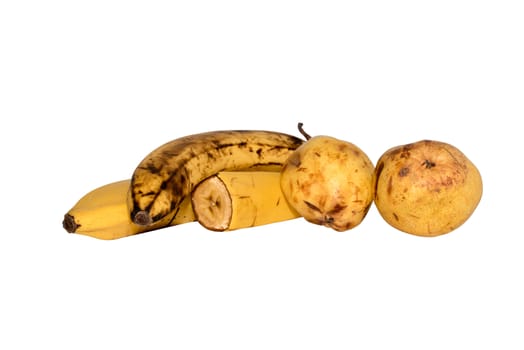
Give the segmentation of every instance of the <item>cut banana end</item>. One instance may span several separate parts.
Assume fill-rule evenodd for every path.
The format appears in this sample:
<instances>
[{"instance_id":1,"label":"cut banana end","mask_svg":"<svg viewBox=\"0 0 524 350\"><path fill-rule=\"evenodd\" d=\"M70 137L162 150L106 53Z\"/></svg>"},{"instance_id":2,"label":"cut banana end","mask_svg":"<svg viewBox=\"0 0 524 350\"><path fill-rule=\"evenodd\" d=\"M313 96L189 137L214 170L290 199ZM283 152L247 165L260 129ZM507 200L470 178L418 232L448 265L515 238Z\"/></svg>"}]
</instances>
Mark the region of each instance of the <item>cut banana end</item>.
<instances>
[{"instance_id":1,"label":"cut banana end","mask_svg":"<svg viewBox=\"0 0 524 350\"><path fill-rule=\"evenodd\" d=\"M234 171L230 172L221 172L201 182L192 193L192 206L197 221L206 228L216 231L227 231L273 223L298 218L299 214L287 203L280 189L280 173L264 171Z\"/></svg>"},{"instance_id":2,"label":"cut banana end","mask_svg":"<svg viewBox=\"0 0 524 350\"><path fill-rule=\"evenodd\" d=\"M197 207L193 209L199 223L205 227L212 230L221 231L225 230L229 227L231 220L233 208L232 200L226 186L218 176L212 176L199 184L192 194L192 205Z\"/></svg>"}]
</instances>

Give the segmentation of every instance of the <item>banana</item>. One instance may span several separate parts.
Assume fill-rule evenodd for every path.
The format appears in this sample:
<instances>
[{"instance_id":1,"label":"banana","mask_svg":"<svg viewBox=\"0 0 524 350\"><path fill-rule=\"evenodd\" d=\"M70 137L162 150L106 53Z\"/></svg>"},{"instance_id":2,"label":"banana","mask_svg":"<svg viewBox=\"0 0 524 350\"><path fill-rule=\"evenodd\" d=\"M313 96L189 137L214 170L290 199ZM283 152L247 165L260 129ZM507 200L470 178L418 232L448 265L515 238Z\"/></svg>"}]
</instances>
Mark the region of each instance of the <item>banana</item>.
<instances>
[{"instance_id":1,"label":"banana","mask_svg":"<svg viewBox=\"0 0 524 350\"><path fill-rule=\"evenodd\" d=\"M278 132L254 130L233 130L229 131L216 131L196 134L176 139L161 146L154 150L141 161L132 175L128 201L129 211L132 222L144 226L167 224L176 215L184 198L188 197L195 186L205 179L216 174L221 171L243 170L272 167L276 170L280 170L284 162L293 151L305 141L296 137Z\"/></svg>"},{"instance_id":2,"label":"banana","mask_svg":"<svg viewBox=\"0 0 524 350\"><path fill-rule=\"evenodd\" d=\"M192 205L197 221L206 228L215 231L229 231L244 228L263 225L296 218L300 215L288 204L280 188L280 172L256 171L235 171L231 172L222 172L210 177L198 184L191 195Z\"/></svg>"},{"instance_id":3,"label":"banana","mask_svg":"<svg viewBox=\"0 0 524 350\"><path fill-rule=\"evenodd\" d=\"M63 225L64 229L70 233L74 233L81 234L105 240L110 240L125 237L163 227L162 225L142 226L134 224L129 217L127 202L127 194L129 190L131 181L129 179L108 184L95 189L83 196L64 216ZM188 199L181 203L180 209L175 218L167 225L176 225L185 223L195 221L195 217L192 209L190 200Z\"/></svg>"}]
</instances>

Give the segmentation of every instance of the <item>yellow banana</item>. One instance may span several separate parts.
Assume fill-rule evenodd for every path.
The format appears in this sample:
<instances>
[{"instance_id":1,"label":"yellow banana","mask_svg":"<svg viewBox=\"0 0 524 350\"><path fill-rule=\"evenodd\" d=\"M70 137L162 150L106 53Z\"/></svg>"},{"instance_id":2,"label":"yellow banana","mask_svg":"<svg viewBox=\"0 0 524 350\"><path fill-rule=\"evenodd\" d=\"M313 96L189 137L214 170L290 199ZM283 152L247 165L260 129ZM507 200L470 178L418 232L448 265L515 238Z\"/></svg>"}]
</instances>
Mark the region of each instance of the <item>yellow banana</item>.
<instances>
[{"instance_id":1,"label":"yellow banana","mask_svg":"<svg viewBox=\"0 0 524 350\"><path fill-rule=\"evenodd\" d=\"M164 224L171 221L178 211L183 200L189 196L195 186L205 179L216 174L221 171L244 170L272 166L277 170L281 169L283 163L293 151L305 141L296 137L278 132L250 130L233 130L231 131L218 131L196 134L179 138L165 144L154 150L141 161L133 173L128 199L129 212L132 220L136 224L146 226Z\"/></svg>"},{"instance_id":2,"label":"yellow banana","mask_svg":"<svg viewBox=\"0 0 524 350\"><path fill-rule=\"evenodd\" d=\"M160 228L164 226L176 225L194 221L195 219L189 198L182 202L179 211L172 221L165 225L157 225L145 226L137 225L130 220L127 202L127 194L129 190L131 181L129 180L123 180L102 186L91 191L84 196L64 215L63 226L67 232L81 234L101 239L110 240L124 237Z\"/></svg>"},{"instance_id":3,"label":"yellow banana","mask_svg":"<svg viewBox=\"0 0 524 350\"><path fill-rule=\"evenodd\" d=\"M235 171L231 172L221 172L203 181L197 185L192 194L192 206L198 222L206 228L216 231L223 231L263 225L296 218L300 215L288 204L281 190L280 183L280 172L256 171Z\"/></svg>"}]
</instances>

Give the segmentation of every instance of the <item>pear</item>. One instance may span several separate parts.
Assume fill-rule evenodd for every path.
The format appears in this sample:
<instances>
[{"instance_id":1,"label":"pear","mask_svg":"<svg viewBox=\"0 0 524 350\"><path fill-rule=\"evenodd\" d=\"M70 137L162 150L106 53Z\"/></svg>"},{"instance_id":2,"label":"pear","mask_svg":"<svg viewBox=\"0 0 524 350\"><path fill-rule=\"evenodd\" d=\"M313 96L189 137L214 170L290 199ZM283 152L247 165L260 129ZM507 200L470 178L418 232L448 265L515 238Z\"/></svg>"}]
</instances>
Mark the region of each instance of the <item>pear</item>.
<instances>
[{"instance_id":1,"label":"pear","mask_svg":"<svg viewBox=\"0 0 524 350\"><path fill-rule=\"evenodd\" d=\"M481 199L483 186L481 176L475 165L456 147L444 142L429 140L423 140L409 144L395 147L388 150L379 158L376 168L375 204L381 216L392 226L401 231L420 236L436 236L448 233L462 225L473 213Z\"/></svg>"},{"instance_id":2,"label":"pear","mask_svg":"<svg viewBox=\"0 0 524 350\"><path fill-rule=\"evenodd\" d=\"M352 143L329 136L319 136L311 137L302 130L302 124L299 124L299 130L308 140L295 150L283 165L280 180L281 189L288 203L303 217L309 222L331 228L337 231L345 231L353 228L360 224L366 215L374 199L374 166L370 159L362 150Z\"/></svg>"}]
</instances>

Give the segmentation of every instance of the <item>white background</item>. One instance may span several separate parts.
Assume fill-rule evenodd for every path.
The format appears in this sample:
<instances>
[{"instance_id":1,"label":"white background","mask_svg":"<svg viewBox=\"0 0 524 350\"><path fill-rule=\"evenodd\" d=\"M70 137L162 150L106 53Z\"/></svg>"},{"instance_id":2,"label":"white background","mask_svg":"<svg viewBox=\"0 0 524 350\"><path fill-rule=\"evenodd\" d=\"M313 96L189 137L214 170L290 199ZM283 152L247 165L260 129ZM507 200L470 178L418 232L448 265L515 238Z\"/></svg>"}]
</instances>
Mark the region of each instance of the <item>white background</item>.
<instances>
[{"instance_id":1,"label":"white background","mask_svg":"<svg viewBox=\"0 0 524 350\"><path fill-rule=\"evenodd\" d=\"M0 249L0 348L139 349L524 349L524 234L522 226L522 128L518 122L524 116L524 14L519 1L202 1L6 1L0 4L0 114L2 118L2 221ZM194 223L114 241L103 241L64 232L61 223L64 213L84 194L97 186L129 177L139 161L159 144L191 133L221 129L266 129L296 134L299 120L311 135L325 134L351 141L366 151L373 161L392 146L428 138L449 142L461 149L481 169L485 191L479 207L467 223L450 234L436 238L411 237L386 225L373 206L362 225L342 234L299 220L228 233L209 232Z\"/></svg>"}]
</instances>

